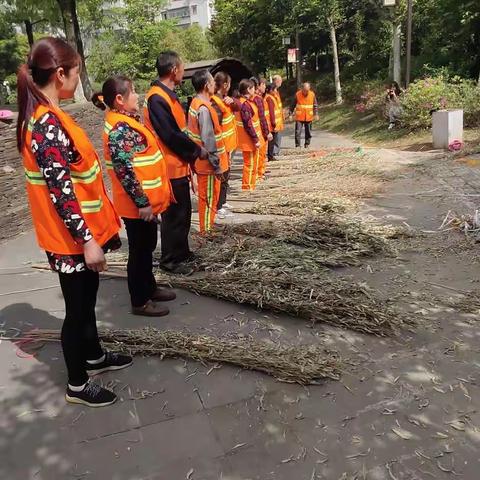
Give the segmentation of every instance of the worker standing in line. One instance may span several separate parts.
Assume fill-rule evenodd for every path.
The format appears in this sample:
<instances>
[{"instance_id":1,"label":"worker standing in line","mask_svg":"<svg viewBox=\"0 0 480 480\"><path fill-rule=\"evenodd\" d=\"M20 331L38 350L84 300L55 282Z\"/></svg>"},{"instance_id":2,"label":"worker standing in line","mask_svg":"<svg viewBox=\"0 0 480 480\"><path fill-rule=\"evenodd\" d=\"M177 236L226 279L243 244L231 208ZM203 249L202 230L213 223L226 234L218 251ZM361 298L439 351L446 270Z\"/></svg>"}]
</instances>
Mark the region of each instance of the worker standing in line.
<instances>
[{"instance_id":1,"label":"worker standing in line","mask_svg":"<svg viewBox=\"0 0 480 480\"><path fill-rule=\"evenodd\" d=\"M104 156L111 181L114 207L123 220L127 234L129 248L127 268L127 277L133 315L157 317L169 314L169 309L156 302L171 301L177 297L171 289L159 288L153 274L153 256L158 240L158 215L162 213L169 207L172 197L166 164L154 133L140 122L139 114L138 95L131 80L124 76L116 76L106 80L100 93L93 94L92 101L101 110L106 110L103 138Z\"/></svg>"},{"instance_id":2,"label":"worker standing in line","mask_svg":"<svg viewBox=\"0 0 480 480\"><path fill-rule=\"evenodd\" d=\"M283 105L281 96L280 91L280 87L282 86L283 80L280 75L274 75L272 79L276 89L272 92L277 104L277 108L279 112L278 120L276 126L276 130L277 134L274 143L273 155L275 156L279 155L281 147L282 139L282 132L284 129L284 116Z\"/></svg>"},{"instance_id":3,"label":"worker standing in line","mask_svg":"<svg viewBox=\"0 0 480 480\"><path fill-rule=\"evenodd\" d=\"M251 80L255 85L256 90L253 99L253 101L257 107L258 111L261 129L264 142L260 148L257 169L257 179L263 179L266 169L266 165L268 144L273 138L272 133L271 135L265 112L265 107L264 96L266 89L266 80L263 78L252 77Z\"/></svg>"},{"instance_id":4,"label":"worker standing in line","mask_svg":"<svg viewBox=\"0 0 480 480\"><path fill-rule=\"evenodd\" d=\"M281 123L281 112L275 97L276 85L272 83L272 84L267 85L264 99L265 101L265 107L267 120L269 124L270 131L272 135L272 140L268 142L267 155L268 162L276 160L274 155L274 151L276 143L276 138L279 133L277 130L277 125Z\"/></svg>"},{"instance_id":5,"label":"worker standing in line","mask_svg":"<svg viewBox=\"0 0 480 480\"><path fill-rule=\"evenodd\" d=\"M192 140L205 149L208 153L207 159L197 159L195 163L195 170L197 175L198 195L198 207L200 232L204 233L212 230L214 224L219 199L221 183L224 179L223 175L228 169L228 158L223 137L223 131L216 112L211 104L211 100L215 90L215 84L213 76L206 70L201 70L194 73L192 83L197 94L192 101L188 113L188 133Z\"/></svg>"},{"instance_id":6,"label":"worker standing in line","mask_svg":"<svg viewBox=\"0 0 480 480\"><path fill-rule=\"evenodd\" d=\"M186 263L194 257L189 247L189 234L191 226L192 207L190 193L191 168L197 158L208 159L207 151L188 138L185 112L174 91L175 87L181 84L184 73L184 64L178 54L172 51L165 51L159 55L156 64L158 78L153 84L146 97L146 106L144 111L145 123L157 135L160 147L166 160L168 173L175 201L170 206L162 215L161 234L161 243L162 253L160 268L173 273L182 274L188 274L193 271Z\"/></svg>"},{"instance_id":7,"label":"worker standing in line","mask_svg":"<svg viewBox=\"0 0 480 480\"><path fill-rule=\"evenodd\" d=\"M260 121L257 107L253 101L255 93L255 85L250 79L245 79L240 82L239 87L240 101L241 105L240 112L235 112L239 147L242 150L244 162L243 166L242 189L251 191L255 189L260 148L262 147L264 141L260 125Z\"/></svg>"},{"instance_id":8,"label":"worker standing in line","mask_svg":"<svg viewBox=\"0 0 480 480\"><path fill-rule=\"evenodd\" d=\"M38 243L46 253L51 269L58 273L60 285L65 304L65 317L61 332L61 343L68 376L65 398L67 402L94 407L102 407L114 403L118 397L113 392L89 380L89 376L129 367L132 363L132 357L104 351L98 337L95 309L99 284L99 273L107 269L105 252L121 247L119 235L120 221L105 190L99 157L86 134L60 106L60 101L73 98L78 83L81 64L79 55L71 45L59 38L47 37L39 40L32 46L26 63L20 67L17 78L18 103L17 146L23 158L30 209Z\"/></svg>"},{"instance_id":9,"label":"worker standing in line","mask_svg":"<svg viewBox=\"0 0 480 480\"><path fill-rule=\"evenodd\" d=\"M311 89L310 83L305 82L300 90L296 93L294 102L291 108L291 115L295 110L295 145L298 149L301 145L301 135L303 127L305 128L305 148L308 148L310 144L312 135L311 133L312 127L312 123L314 119L318 120L318 106L315 93Z\"/></svg>"},{"instance_id":10,"label":"worker standing in line","mask_svg":"<svg viewBox=\"0 0 480 480\"><path fill-rule=\"evenodd\" d=\"M218 115L219 120L223 133L223 138L228 158L228 170L223 174L224 180L221 184L219 200L217 208L217 216L222 219L228 216L234 216L231 212L232 207L227 202L227 196L229 184L230 172L232 157L234 152L238 146L237 130L234 112L239 111L240 107L238 102L228 95L231 87L231 76L224 72L219 72L214 76L215 86L215 93L211 98L212 104Z\"/></svg>"}]
</instances>

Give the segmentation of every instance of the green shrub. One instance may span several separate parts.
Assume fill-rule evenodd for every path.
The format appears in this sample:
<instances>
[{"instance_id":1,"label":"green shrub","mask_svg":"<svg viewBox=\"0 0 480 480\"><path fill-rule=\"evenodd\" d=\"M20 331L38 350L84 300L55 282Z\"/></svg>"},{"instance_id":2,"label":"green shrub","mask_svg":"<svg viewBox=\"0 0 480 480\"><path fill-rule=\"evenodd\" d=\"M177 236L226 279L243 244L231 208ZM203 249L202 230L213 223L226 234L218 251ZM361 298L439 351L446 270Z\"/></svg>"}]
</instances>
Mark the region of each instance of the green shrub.
<instances>
[{"instance_id":1,"label":"green shrub","mask_svg":"<svg viewBox=\"0 0 480 480\"><path fill-rule=\"evenodd\" d=\"M448 78L442 75L435 77L429 77L417 80L411 84L402 99L403 114L402 123L409 129L418 129L431 127L432 118L431 113L433 110L444 109L452 109L459 108L464 110L464 114L465 126L471 127L480 126L480 90L473 81L462 79L458 77Z\"/></svg>"}]
</instances>

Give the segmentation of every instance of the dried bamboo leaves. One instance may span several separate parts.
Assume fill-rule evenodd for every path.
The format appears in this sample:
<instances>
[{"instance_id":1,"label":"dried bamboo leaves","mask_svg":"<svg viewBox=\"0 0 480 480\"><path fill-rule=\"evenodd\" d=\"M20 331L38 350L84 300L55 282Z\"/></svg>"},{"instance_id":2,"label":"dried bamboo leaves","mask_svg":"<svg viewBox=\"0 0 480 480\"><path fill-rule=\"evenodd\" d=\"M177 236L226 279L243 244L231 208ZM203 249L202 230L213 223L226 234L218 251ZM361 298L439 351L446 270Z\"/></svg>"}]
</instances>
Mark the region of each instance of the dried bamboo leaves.
<instances>
[{"instance_id":1,"label":"dried bamboo leaves","mask_svg":"<svg viewBox=\"0 0 480 480\"><path fill-rule=\"evenodd\" d=\"M133 355L168 357L180 357L203 362L221 362L239 366L246 369L261 371L275 377L280 381L305 385L313 383L318 379L327 378L338 380L340 372L341 361L337 353L318 345L302 345L292 346L257 340L247 336L231 335L227 337L216 337L192 334L178 331L163 331L153 328L143 328L132 330L100 330L99 335L103 344L109 351L129 352ZM27 334L27 338L39 341L60 340L60 330L35 330Z\"/></svg>"}]
</instances>

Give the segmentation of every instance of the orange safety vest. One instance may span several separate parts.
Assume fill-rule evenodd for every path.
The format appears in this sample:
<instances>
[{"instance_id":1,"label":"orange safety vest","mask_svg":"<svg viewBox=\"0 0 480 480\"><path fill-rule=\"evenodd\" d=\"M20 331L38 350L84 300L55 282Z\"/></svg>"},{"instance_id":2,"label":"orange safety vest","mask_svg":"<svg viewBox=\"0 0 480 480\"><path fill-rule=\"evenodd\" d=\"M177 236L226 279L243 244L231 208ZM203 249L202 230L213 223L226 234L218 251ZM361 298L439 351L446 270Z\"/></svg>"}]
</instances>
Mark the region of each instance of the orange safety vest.
<instances>
[{"instance_id":1,"label":"orange safety vest","mask_svg":"<svg viewBox=\"0 0 480 480\"><path fill-rule=\"evenodd\" d=\"M311 91L305 96L300 89L296 94L296 121L307 122L313 121L314 117L314 112L315 94Z\"/></svg>"},{"instance_id":2,"label":"orange safety vest","mask_svg":"<svg viewBox=\"0 0 480 480\"><path fill-rule=\"evenodd\" d=\"M185 114L182 106L178 100L173 100L160 86L152 86L146 96L144 111L144 117L145 125L153 132L155 132L149 117L148 108L148 100L153 95L159 95L165 100L170 107L175 120L180 130L186 133L187 129ZM168 175L170 179L182 178L190 175L189 165L176 155L161 139L157 137L160 148L163 153L167 166Z\"/></svg>"},{"instance_id":3,"label":"orange safety vest","mask_svg":"<svg viewBox=\"0 0 480 480\"><path fill-rule=\"evenodd\" d=\"M277 89L272 95L276 102L277 107L275 111L276 125L276 131L278 132L284 130L284 118L283 105L282 100L280 94Z\"/></svg>"},{"instance_id":4,"label":"orange safety vest","mask_svg":"<svg viewBox=\"0 0 480 480\"><path fill-rule=\"evenodd\" d=\"M117 234L120 228L120 221L106 192L104 184L98 155L86 134L67 113L52 105L38 105L29 121L22 155L27 185L27 189L33 222L39 246L49 252L66 255L83 254L83 246L76 243L54 206L44 176L49 172L41 172L31 147L33 125L48 112L54 114L58 119L71 140L75 149L78 153L78 160L69 164L72 186L86 223L93 237L101 247Z\"/></svg>"},{"instance_id":5,"label":"orange safety vest","mask_svg":"<svg viewBox=\"0 0 480 480\"><path fill-rule=\"evenodd\" d=\"M114 171L109 148L109 135L119 122L127 123L131 129L135 130L146 138L147 146L144 151L135 153L132 164L135 175L148 198L154 214L163 213L168 207L172 198L171 187L167 172L167 166L154 134L146 127L130 116L116 112L108 111L105 117L105 124L103 138L104 155L108 172L112 183L113 203L120 217L139 219L139 213L138 208L125 190Z\"/></svg>"},{"instance_id":6,"label":"orange safety vest","mask_svg":"<svg viewBox=\"0 0 480 480\"><path fill-rule=\"evenodd\" d=\"M205 106L209 110L213 123L217 149L217 153L219 157L219 165L222 173L228 170L229 166L229 161L223 138L223 132L219 122L218 116L212 105L197 96L191 102L188 114L188 134L193 141L202 147L199 124L198 120L199 110L201 106ZM195 163L195 171L200 174L205 174L210 175L216 173L208 159L202 159L198 158Z\"/></svg>"},{"instance_id":7,"label":"orange safety vest","mask_svg":"<svg viewBox=\"0 0 480 480\"><path fill-rule=\"evenodd\" d=\"M268 104L266 96L263 99L265 115L269 131L269 132L273 132L272 123L271 125L270 111L269 104Z\"/></svg>"},{"instance_id":8,"label":"orange safety vest","mask_svg":"<svg viewBox=\"0 0 480 480\"><path fill-rule=\"evenodd\" d=\"M255 151L256 149L255 145L252 139L245 129L241 116L240 112L235 112L238 140L238 146L240 150L245 151ZM254 113L252 119L253 126L255 130L259 140L261 147L265 142L262 133L260 123L258 109L254 102L248 100L244 97L241 97L240 100L242 106L246 101L252 109Z\"/></svg>"},{"instance_id":9,"label":"orange safety vest","mask_svg":"<svg viewBox=\"0 0 480 480\"><path fill-rule=\"evenodd\" d=\"M221 125L223 133L223 137L225 144L226 151L230 153L237 149L238 145L237 132L235 121L235 117L231 107L225 104L223 100L216 95L212 95L212 102L214 102L222 112L222 120Z\"/></svg>"}]
</instances>

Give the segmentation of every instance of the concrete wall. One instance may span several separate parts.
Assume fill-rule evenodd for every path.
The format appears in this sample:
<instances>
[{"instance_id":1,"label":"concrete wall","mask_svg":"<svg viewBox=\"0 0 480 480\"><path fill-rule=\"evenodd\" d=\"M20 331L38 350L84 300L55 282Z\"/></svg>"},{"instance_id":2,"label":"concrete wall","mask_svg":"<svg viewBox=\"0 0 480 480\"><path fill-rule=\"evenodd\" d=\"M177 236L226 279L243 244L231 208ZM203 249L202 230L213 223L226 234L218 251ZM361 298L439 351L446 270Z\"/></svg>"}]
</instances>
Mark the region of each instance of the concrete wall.
<instances>
[{"instance_id":1,"label":"concrete wall","mask_svg":"<svg viewBox=\"0 0 480 480\"><path fill-rule=\"evenodd\" d=\"M16 122L10 125L6 125L0 122L0 243L12 238L32 228L26 193L23 167L21 159L16 149L15 128ZM90 104L74 105L65 108L87 132L101 156L102 146L101 136L103 129L103 113Z\"/></svg>"}]
</instances>

